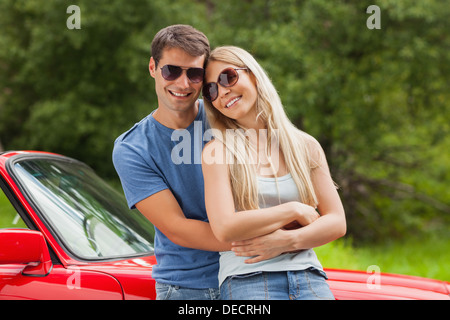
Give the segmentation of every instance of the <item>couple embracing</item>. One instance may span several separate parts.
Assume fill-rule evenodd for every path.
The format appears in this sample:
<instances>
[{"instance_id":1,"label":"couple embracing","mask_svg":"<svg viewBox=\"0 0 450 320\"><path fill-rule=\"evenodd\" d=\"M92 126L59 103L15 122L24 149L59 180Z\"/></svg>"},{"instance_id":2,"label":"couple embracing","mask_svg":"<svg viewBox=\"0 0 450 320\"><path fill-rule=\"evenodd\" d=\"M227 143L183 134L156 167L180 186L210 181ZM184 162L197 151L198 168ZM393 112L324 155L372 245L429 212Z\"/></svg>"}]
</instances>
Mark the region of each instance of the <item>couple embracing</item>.
<instances>
[{"instance_id":1,"label":"couple embracing","mask_svg":"<svg viewBox=\"0 0 450 320\"><path fill-rule=\"evenodd\" d=\"M113 154L113 161L121 181L129 207L138 209L155 227L155 254L158 264L154 267L152 275L156 281L157 299L195 300L212 299L238 300L255 299L334 299L326 281L326 275L313 249L345 235L346 226L344 210L330 173L324 152L316 139L296 128L288 119L276 90L265 72L251 54L241 48L230 46L219 47L211 51L207 37L201 32L188 25L173 25L160 30L152 41L149 71L155 82L158 104L157 109L116 139ZM183 130L194 136L197 129L213 131L212 139L199 144L192 138L192 161L174 163L172 150L177 144L172 138L173 133Z\"/></svg>"}]
</instances>

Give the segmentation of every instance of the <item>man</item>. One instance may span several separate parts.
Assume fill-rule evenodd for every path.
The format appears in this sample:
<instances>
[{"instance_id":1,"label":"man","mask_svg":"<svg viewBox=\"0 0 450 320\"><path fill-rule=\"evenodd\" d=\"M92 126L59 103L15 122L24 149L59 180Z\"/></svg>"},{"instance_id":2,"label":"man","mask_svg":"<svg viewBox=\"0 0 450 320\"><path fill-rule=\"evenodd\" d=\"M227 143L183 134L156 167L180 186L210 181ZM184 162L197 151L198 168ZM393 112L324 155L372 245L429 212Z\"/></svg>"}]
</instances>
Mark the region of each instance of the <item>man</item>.
<instances>
[{"instance_id":1,"label":"man","mask_svg":"<svg viewBox=\"0 0 450 320\"><path fill-rule=\"evenodd\" d=\"M204 34L190 26L184 25L175 25L159 30L152 43L152 54L149 65L150 74L155 80L155 88L158 99L158 108L152 113L116 139L113 154L113 161L121 181L130 208L136 208L155 225L155 253L158 264L153 268L153 276L156 280L157 299L213 299L218 297L218 251L230 250L230 245L219 242L214 236L208 223L204 201L204 188L200 161L195 161L196 154L200 156L204 142L199 144L197 138L202 136L207 124L202 101L197 100L202 88L205 63L210 51L208 39ZM181 141L173 141L172 134L184 129L189 133L192 152L188 161L174 163L173 147Z\"/></svg>"},{"instance_id":2,"label":"man","mask_svg":"<svg viewBox=\"0 0 450 320\"><path fill-rule=\"evenodd\" d=\"M155 36L152 43L152 56L149 63L150 74L155 80L155 88L158 100L158 108L116 139L113 152L113 162L122 184L129 207L138 209L155 227L155 255L158 263L153 269L152 274L156 281L157 299L192 300L215 299L219 297L218 280L219 258L218 251L226 251L232 249L230 244L219 242L215 237L208 222L205 206L203 177L201 166L201 153L204 145L203 134L208 128L202 100L197 100L203 85L204 67L210 51L209 42L204 34L190 26L184 25L173 25L159 31ZM254 262L268 259L288 250L288 246L280 230L266 236L236 243L234 250L239 255L254 256L248 260ZM180 143L186 148L179 149Z\"/></svg>"}]
</instances>

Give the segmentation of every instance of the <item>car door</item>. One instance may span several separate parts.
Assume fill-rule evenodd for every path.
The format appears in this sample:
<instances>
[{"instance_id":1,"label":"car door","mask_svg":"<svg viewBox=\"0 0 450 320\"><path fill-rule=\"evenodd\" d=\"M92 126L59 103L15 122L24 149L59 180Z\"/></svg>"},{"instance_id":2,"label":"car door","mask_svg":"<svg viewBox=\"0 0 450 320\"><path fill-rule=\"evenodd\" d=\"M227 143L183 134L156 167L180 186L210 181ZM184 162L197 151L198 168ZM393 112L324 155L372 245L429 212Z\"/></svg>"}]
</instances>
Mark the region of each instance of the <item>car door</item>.
<instances>
[{"instance_id":1,"label":"car door","mask_svg":"<svg viewBox=\"0 0 450 320\"><path fill-rule=\"evenodd\" d=\"M31 246L34 242L28 243L23 236L30 233L34 236L41 237L45 241L43 235L37 230L29 232L30 228L36 228L31 221L13 193L8 187L4 180L1 180L0 201L0 231L3 235L0 244L0 267L0 300L15 299L44 299L48 300L61 299L82 299L86 300L101 299L123 299L122 287L115 278L107 274L85 269L83 266L70 266L64 267L60 262L54 251L45 243L44 251L48 252L49 262L48 272L34 274L25 272L31 263L26 263L26 256L30 254L29 250L23 254L18 254L18 250L27 251L26 246ZM31 250L36 250L34 246ZM9 195L7 196L3 190Z\"/></svg>"},{"instance_id":2,"label":"car door","mask_svg":"<svg viewBox=\"0 0 450 320\"><path fill-rule=\"evenodd\" d=\"M44 277L25 276L21 273L25 266L14 264L12 265L0 265L0 300L21 300L25 299L40 300L121 300L123 297L120 285L114 278L106 274L83 270L75 269L66 269L60 265L54 265L50 273Z\"/></svg>"}]
</instances>

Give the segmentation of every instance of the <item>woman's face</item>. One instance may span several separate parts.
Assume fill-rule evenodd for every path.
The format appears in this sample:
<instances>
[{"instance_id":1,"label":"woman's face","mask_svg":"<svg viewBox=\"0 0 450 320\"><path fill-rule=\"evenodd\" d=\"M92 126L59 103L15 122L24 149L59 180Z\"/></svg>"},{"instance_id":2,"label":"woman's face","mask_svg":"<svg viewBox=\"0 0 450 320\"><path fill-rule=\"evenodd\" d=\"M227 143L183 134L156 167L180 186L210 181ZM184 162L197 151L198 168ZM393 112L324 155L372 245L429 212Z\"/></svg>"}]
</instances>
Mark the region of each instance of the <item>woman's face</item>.
<instances>
[{"instance_id":1,"label":"woman's face","mask_svg":"<svg viewBox=\"0 0 450 320\"><path fill-rule=\"evenodd\" d=\"M256 82L253 76L248 69L244 70L237 70L238 75L239 77L237 82L232 87L224 87L218 84L218 98L211 103L215 108L224 115L235 120L244 127L252 127L256 119L256 107L257 93ZM238 68L237 66L218 61L210 61L206 70L204 85L211 82L217 83L219 75L222 71L228 68Z\"/></svg>"}]
</instances>

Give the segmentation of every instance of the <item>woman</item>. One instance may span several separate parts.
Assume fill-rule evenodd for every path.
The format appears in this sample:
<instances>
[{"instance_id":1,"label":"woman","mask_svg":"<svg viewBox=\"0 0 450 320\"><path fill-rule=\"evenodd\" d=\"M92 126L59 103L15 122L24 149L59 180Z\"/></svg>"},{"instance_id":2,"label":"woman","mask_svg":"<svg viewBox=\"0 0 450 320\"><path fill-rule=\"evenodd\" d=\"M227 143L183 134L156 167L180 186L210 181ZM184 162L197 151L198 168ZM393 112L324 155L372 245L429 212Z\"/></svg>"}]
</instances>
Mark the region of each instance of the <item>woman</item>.
<instances>
[{"instance_id":1,"label":"woman","mask_svg":"<svg viewBox=\"0 0 450 320\"><path fill-rule=\"evenodd\" d=\"M268 241L275 232L285 242L284 253L278 252L267 261L257 257L250 260L231 251L221 252L219 278L222 299L333 299L333 295L325 281L326 276L312 248L332 241L344 235L346 228L344 209L330 175L324 153L319 143L311 136L297 129L287 118L277 92L262 68L249 53L239 47L217 47L211 54L207 65L203 93L208 119L214 132L214 139L204 147L202 158L202 168L204 176L206 209L213 232L220 241L234 242L262 236Z\"/></svg>"}]
</instances>

